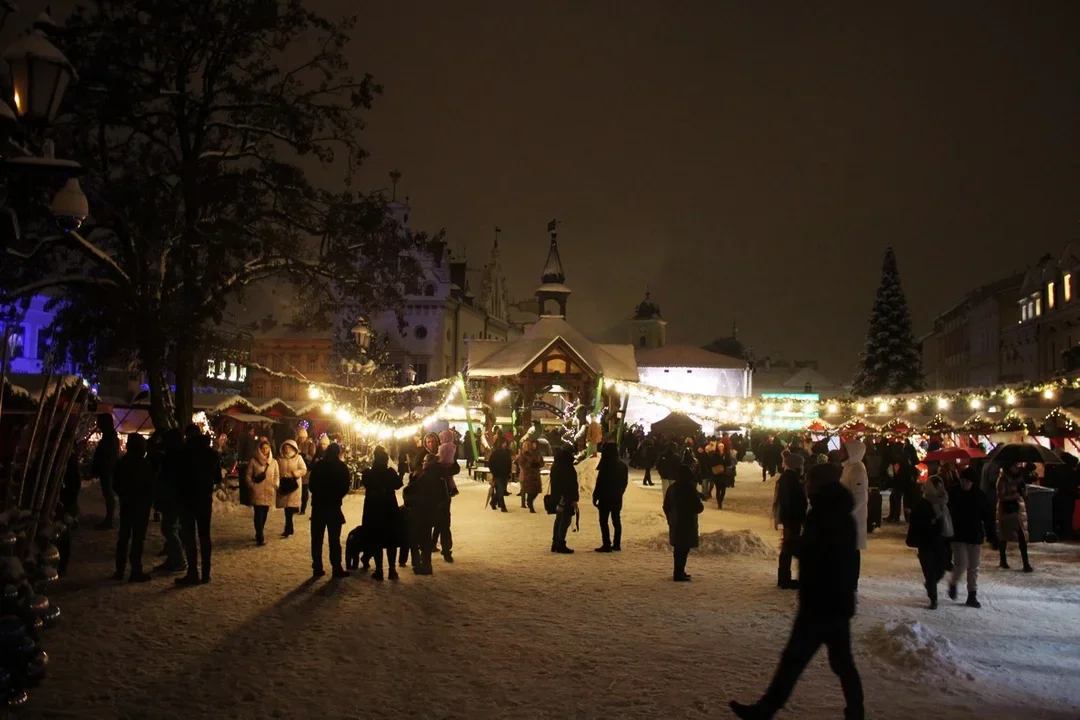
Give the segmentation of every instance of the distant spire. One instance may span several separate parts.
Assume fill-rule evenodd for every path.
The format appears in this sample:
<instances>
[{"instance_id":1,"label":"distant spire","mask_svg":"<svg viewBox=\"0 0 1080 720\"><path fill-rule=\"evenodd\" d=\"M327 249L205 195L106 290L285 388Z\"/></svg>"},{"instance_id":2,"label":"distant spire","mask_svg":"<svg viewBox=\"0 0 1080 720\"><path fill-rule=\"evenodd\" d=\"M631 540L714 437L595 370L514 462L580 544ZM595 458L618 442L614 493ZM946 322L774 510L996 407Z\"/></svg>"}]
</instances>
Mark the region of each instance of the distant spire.
<instances>
[{"instance_id":1,"label":"distant spire","mask_svg":"<svg viewBox=\"0 0 1080 720\"><path fill-rule=\"evenodd\" d=\"M402 176L401 172L396 170L392 170L389 174L391 180L392 186L392 200L396 200L396 188L399 181Z\"/></svg>"},{"instance_id":2,"label":"distant spire","mask_svg":"<svg viewBox=\"0 0 1080 720\"><path fill-rule=\"evenodd\" d=\"M500 234L503 230L497 225L494 230L494 249L496 252L498 251Z\"/></svg>"},{"instance_id":3,"label":"distant spire","mask_svg":"<svg viewBox=\"0 0 1080 720\"><path fill-rule=\"evenodd\" d=\"M559 254L556 236L552 231L550 243L549 252L542 274L542 282L546 284L561 284L565 282L565 275Z\"/></svg>"}]
</instances>

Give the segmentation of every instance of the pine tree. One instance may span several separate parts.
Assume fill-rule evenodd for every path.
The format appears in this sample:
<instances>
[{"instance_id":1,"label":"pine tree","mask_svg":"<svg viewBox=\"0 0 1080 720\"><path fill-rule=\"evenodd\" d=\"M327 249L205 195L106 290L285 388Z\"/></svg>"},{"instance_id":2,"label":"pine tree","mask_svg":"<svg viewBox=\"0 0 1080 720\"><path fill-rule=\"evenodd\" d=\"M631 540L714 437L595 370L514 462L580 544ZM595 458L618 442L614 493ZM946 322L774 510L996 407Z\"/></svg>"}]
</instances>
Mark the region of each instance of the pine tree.
<instances>
[{"instance_id":1,"label":"pine tree","mask_svg":"<svg viewBox=\"0 0 1080 720\"><path fill-rule=\"evenodd\" d=\"M905 295L903 291L893 249L889 247L885 252L881 279L870 319L866 342L852 388L856 397L887 393L900 393L921 390L924 386L920 352L912 332L911 319Z\"/></svg>"}]
</instances>

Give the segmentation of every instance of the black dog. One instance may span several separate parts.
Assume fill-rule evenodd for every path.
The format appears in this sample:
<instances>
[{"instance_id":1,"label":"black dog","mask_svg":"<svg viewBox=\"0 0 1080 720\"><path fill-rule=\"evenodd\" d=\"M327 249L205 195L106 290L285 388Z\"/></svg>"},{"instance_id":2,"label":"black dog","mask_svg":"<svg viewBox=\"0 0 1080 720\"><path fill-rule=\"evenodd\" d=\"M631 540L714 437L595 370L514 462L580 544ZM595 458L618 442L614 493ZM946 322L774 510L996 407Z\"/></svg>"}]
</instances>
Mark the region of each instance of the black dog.
<instances>
[{"instance_id":1,"label":"black dog","mask_svg":"<svg viewBox=\"0 0 1080 720\"><path fill-rule=\"evenodd\" d=\"M365 572L368 568L368 561L369 557L365 551L366 543L366 538L363 526L356 526L347 536L345 551L346 569L355 570L360 566L362 554Z\"/></svg>"}]
</instances>

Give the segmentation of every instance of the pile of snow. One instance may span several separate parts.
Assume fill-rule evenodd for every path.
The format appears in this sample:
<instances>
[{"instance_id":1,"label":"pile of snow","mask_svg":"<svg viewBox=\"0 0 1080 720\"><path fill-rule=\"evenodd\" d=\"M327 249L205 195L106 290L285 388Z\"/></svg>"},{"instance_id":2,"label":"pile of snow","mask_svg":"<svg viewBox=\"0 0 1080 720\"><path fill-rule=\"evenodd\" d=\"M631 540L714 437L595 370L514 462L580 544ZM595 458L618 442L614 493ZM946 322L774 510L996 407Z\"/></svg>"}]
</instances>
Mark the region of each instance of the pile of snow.
<instances>
[{"instance_id":1,"label":"pile of snow","mask_svg":"<svg viewBox=\"0 0 1080 720\"><path fill-rule=\"evenodd\" d=\"M871 631L872 641L870 645L876 655L890 664L918 673L939 675L944 674L974 680L973 676L962 669L955 650L949 639L919 622L907 621L888 621Z\"/></svg>"},{"instance_id":2,"label":"pile of snow","mask_svg":"<svg viewBox=\"0 0 1080 720\"><path fill-rule=\"evenodd\" d=\"M694 550L695 554L718 555L736 555L761 558L775 558L776 550L757 533L751 530L730 531L726 530L712 531L700 534L699 547ZM644 546L650 549L670 551L668 532L664 532L644 542Z\"/></svg>"},{"instance_id":3,"label":"pile of snow","mask_svg":"<svg viewBox=\"0 0 1080 720\"><path fill-rule=\"evenodd\" d=\"M212 512L215 515L236 513L245 508L239 501L238 491L232 491L219 487L214 491Z\"/></svg>"}]
</instances>

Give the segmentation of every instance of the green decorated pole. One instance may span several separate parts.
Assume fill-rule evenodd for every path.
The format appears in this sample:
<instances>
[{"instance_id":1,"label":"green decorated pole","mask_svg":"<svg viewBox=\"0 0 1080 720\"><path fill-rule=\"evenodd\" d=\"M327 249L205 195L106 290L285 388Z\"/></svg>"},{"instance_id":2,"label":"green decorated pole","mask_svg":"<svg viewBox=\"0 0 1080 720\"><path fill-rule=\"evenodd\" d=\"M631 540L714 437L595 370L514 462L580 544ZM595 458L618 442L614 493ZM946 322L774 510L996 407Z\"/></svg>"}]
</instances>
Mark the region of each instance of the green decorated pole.
<instances>
[{"instance_id":1,"label":"green decorated pole","mask_svg":"<svg viewBox=\"0 0 1080 720\"><path fill-rule=\"evenodd\" d=\"M461 396L468 429L471 439L471 447L473 454L474 462L479 462L479 454L478 450L477 437L470 413L465 379L462 373L458 373L457 378L457 382Z\"/></svg>"},{"instance_id":2,"label":"green decorated pole","mask_svg":"<svg viewBox=\"0 0 1080 720\"><path fill-rule=\"evenodd\" d=\"M621 414L617 432L616 444L621 448L621 439L626 422L626 415L628 408L629 394L628 392L624 394L620 416Z\"/></svg>"},{"instance_id":3,"label":"green decorated pole","mask_svg":"<svg viewBox=\"0 0 1080 720\"><path fill-rule=\"evenodd\" d=\"M604 385L604 377L602 373L597 377L597 384L594 401L592 416L598 419L602 406L603 391ZM590 457L596 453L597 449L590 436L587 445L587 452Z\"/></svg>"}]
</instances>

